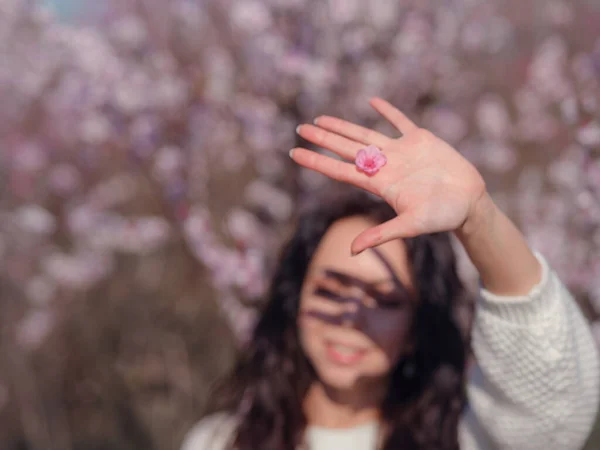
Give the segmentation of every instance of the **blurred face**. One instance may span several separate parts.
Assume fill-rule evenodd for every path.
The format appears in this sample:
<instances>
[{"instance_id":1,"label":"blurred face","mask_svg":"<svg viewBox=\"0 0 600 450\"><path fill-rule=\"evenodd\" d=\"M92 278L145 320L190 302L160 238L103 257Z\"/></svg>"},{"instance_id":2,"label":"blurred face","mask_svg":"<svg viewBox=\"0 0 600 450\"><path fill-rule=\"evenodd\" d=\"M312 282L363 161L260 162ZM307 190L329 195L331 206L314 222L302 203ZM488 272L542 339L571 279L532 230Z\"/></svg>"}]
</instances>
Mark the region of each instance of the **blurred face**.
<instances>
[{"instance_id":1,"label":"blurred face","mask_svg":"<svg viewBox=\"0 0 600 450\"><path fill-rule=\"evenodd\" d=\"M415 305L410 269L403 241L394 241L384 244L373 250L368 250L354 257L350 256L350 243L360 232L374 225L367 218L356 216L337 221L329 229L321 241L310 264L301 294L298 324L301 343L319 378L327 386L336 390L359 389L362 382L384 381L401 356L411 350L410 331Z\"/></svg>"}]
</instances>

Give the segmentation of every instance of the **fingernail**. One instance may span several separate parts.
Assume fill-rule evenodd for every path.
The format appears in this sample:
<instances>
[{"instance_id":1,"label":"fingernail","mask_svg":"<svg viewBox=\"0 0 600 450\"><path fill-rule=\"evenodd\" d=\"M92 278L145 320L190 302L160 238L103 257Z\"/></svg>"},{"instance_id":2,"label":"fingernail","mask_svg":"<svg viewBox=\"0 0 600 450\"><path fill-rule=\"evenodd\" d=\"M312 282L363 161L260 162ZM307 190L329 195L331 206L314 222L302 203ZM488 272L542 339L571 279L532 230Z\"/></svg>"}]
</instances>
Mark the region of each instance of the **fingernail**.
<instances>
[{"instance_id":1,"label":"fingernail","mask_svg":"<svg viewBox=\"0 0 600 450\"><path fill-rule=\"evenodd\" d=\"M318 120L319 122L320 117L318 117L314 119L313 122L315 125L318 125Z\"/></svg>"},{"instance_id":2,"label":"fingernail","mask_svg":"<svg viewBox=\"0 0 600 450\"><path fill-rule=\"evenodd\" d=\"M295 130L298 135L300 133L301 125L298 125Z\"/></svg>"},{"instance_id":3,"label":"fingernail","mask_svg":"<svg viewBox=\"0 0 600 450\"><path fill-rule=\"evenodd\" d=\"M293 155L294 149L290 149L292 150L289 150L289 154L290 158L293 158Z\"/></svg>"},{"instance_id":4,"label":"fingernail","mask_svg":"<svg viewBox=\"0 0 600 450\"><path fill-rule=\"evenodd\" d=\"M360 252L361 254L363 250L357 251L357 252L352 250L351 252L351 256L356 256L360 254Z\"/></svg>"}]
</instances>

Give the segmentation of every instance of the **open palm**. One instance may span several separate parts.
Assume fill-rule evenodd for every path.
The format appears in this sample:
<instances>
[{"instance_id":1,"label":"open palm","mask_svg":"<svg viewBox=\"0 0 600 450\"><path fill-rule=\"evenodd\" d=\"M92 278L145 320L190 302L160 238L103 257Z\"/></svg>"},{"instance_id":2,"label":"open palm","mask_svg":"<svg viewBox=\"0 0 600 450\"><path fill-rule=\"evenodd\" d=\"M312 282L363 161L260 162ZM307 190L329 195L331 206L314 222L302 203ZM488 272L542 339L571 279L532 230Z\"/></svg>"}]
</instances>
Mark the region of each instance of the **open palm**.
<instances>
[{"instance_id":1,"label":"open palm","mask_svg":"<svg viewBox=\"0 0 600 450\"><path fill-rule=\"evenodd\" d=\"M304 139L335 153L347 161L342 161L302 148L295 148L291 153L293 160L303 166L321 173L331 178L357 186L383 198L399 214L395 219L367 230L355 239L352 246L353 254L396 238L410 237L430 233L456 230L468 219L477 201L485 192L485 183L477 170L451 146L428 131L418 127L400 111L384 100L376 98L370 102L373 107L403 134L401 138L390 138L382 134L334 117L322 116L315 121L315 125L301 125L297 131ZM380 148L387 157L387 164L375 175L370 176L360 171L353 163L357 152L367 145L374 145Z\"/></svg>"}]
</instances>

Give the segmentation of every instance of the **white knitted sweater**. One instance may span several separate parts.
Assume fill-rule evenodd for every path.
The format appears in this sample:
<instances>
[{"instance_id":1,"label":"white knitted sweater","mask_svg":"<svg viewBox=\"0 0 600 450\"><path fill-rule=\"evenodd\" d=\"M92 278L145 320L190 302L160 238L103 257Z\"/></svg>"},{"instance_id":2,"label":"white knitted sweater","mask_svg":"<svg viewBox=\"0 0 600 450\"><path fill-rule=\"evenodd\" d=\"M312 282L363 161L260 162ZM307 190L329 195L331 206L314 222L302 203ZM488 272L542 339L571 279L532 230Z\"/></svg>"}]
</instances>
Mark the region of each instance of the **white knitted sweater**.
<instances>
[{"instance_id":1,"label":"white knitted sweater","mask_svg":"<svg viewBox=\"0 0 600 450\"><path fill-rule=\"evenodd\" d=\"M462 450L511 449L518 450L579 450L583 447L595 420L599 402L600 369L598 353L588 325L572 297L540 254L536 254L543 268L542 280L524 297L501 297L482 289L476 313L472 337L472 343L477 362L470 375L468 386L468 407L459 426L459 442ZM311 450L370 450L375 448L378 424L370 423L359 427L332 430L319 427L308 427L307 441ZM224 415L215 415L202 420L187 435L181 450L223 450L235 429L235 419Z\"/></svg>"}]
</instances>

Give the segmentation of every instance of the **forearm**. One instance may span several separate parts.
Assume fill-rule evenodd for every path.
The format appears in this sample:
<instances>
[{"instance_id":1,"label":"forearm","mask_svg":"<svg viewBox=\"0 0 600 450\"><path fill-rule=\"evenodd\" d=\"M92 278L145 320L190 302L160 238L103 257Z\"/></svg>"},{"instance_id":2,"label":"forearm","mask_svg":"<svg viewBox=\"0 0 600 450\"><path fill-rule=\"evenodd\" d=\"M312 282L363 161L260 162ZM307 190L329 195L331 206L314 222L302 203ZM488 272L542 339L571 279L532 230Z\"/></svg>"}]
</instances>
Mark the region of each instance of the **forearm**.
<instances>
[{"instance_id":1,"label":"forearm","mask_svg":"<svg viewBox=\"0 0 600 450\"><path fill-rule=\"evenodd\" d=\"M461 228L455 231L456 236L462 244L479 273L483 286L489 291L498 295L513 296L526 294L541 280L541 266L525 240L522 234L511 221L495 204L486 192L478 202L470 217Z\"/></svg>"}]
</instances>

